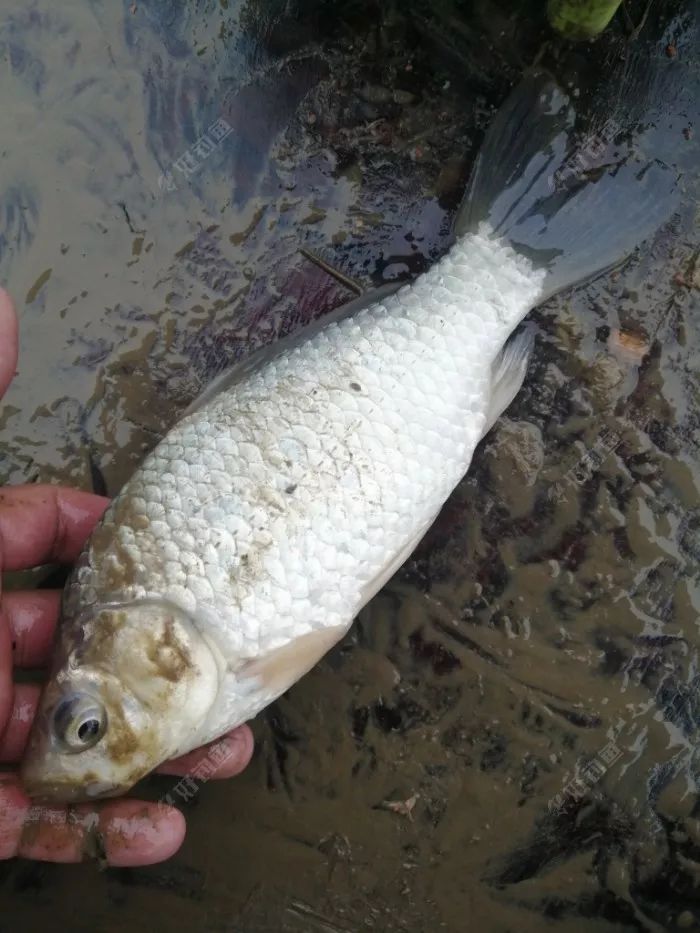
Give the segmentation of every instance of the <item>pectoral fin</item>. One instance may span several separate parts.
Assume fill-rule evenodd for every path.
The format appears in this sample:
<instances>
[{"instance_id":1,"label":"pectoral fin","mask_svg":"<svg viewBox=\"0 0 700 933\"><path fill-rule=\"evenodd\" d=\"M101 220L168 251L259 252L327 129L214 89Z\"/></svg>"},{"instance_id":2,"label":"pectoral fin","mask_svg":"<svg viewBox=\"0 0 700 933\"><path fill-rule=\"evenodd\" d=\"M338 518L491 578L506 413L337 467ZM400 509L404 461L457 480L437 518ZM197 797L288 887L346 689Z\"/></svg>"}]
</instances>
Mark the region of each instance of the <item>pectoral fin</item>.
<instances>
[{"instance_id":1,"label":"pectoral fin","mask_svg":"<svg viewBox=\"0 0 700 933\"><path fill-rule=\"evenodd\" d=\"M257 659L246 663L236 676L241 680L253 683L256 690L262 690L265 694L277 696L284 692L312 668L348 631L349 624L314 631L298 637ZM359 602L355 609L354 615L378 592L408 558L437 516L433 516L418 532L362 589Z\"/></svg>"},{"instance_id":2,"label":"pectoral fin","mask_svg":"<svg viewBox=\"0 0 700 933\"><path fill-rule=\"evenodd\" d=\"M336 626L305 634L298 637L258 659L248 662L240 672L239 677L243 680L256 680L256 689L261 689L272 695L278 696L284 692L312 668L348 631L348 626Z\"/></svg>"}]
</instances>

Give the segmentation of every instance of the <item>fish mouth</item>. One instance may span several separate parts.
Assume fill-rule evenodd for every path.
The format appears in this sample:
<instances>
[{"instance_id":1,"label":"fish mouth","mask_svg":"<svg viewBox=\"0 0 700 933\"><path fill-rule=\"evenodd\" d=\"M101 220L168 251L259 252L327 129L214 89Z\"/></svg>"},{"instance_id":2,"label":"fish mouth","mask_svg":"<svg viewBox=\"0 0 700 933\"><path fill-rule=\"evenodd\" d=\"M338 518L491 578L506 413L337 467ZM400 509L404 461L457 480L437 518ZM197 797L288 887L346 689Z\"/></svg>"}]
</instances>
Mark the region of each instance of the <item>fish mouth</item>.
<instances>
[{"instance_id":1,"label":"fish mouth","mask_svg":"<svg viewBox=\"0 0 700 933\"><path fill-rule=\"evenodd\" d=\"M108 782L90 778L80 781L73 779L54 777L33 776L23 770L20 774L22 785L29 797L36 803L71 803L84 802L97 799L122 795L130 789L131 785L127 784Z\"/></svg>"},{"instance_id":2,"label":"fish mouth","mask_svg":"<svg viewBox=\"0 0 700 933\"><path fill-rule=\"evenodd\" d=\"M128 783L89 767L73 772L64 766L61 759L45 752L46 741L44 737L40 736L34 747L28 749L19 771L20 780L24 790L34 802L47 804L84 802L104 797L111 797L126 793L133 786L133 782Z\"/></svg>"}]
</instances>

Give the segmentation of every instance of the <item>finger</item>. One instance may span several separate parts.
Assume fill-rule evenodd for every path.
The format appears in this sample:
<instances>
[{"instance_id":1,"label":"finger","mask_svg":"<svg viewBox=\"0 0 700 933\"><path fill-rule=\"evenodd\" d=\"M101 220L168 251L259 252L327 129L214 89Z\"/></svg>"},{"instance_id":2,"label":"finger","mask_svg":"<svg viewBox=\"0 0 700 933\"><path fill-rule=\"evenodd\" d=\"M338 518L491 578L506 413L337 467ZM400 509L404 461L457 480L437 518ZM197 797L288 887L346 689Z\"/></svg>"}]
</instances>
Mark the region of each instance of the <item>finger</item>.
<instances>
[{"instance_id":1,"label":"finger","mask_svg":"<svg viewBox=\"0 0 700 933\"><path fill-rule=\"evenodd\" d=\"M18 345L18 334L16 313L10 296L4 289L0 288L0 399L4 394L15 373L17 361Z\"/></svg>"},{"instance_id":2,"label":"finger","mask_svg":"<svg viewBox=\"0 0 700 933\"><path fill-rule=\"evenodd\" d=\"M35 591L14 591L6 593L3 599L3 609L10 631L12 642L13 664L20 667L43 667L48 664L53 646L53 640L60 607L61 592L57 590L39 590Z\"/></svg>"},{"instance_id":3,"label":"finger","mask_svg":"<svg viewBox=\"0 0 700 933\"><path fill-rule=\"evenodd\" d=\"M11 633L4 612L0 607L0 729L6 721L11 712L13 695L12 666Z\"/></svg>"},{"instance_id":4,"label":"finger","mask_svg":"<svg viewBox=\"0 0 700 933\"><path fill-rule=\"evenodd\" d=\"M13 694L11 713L5 724L4 730L0 730L0 763L13 763L19 761L22 757L42 689L37 684L15 684Z\"/></svg>"},{"instance_id":5,"label":"finger","mask_svg":"<svg viewBox=\"0 0 700 933\"><path fill-rule=\"evenodd\" d=\"M171 857L181 845L185 834L185 819L178 810L159 804L127 799L111 801L101 804L82 804L71 807L48 807L32 804L14 775L0 776L0 860L18 856L30 859L65 863L78 862L88 857L103 853L109 865L120 867L153 864Z\"/></svg>"},{"instance_id":6,"label":"finger","mask_svg":"<svg viewBox=\"0 0 700 933\"><path fill-rule=\"evenodd\" d=\"M17 570L51 562L71 562L76 559L86 538L106 508L109 499L81 491L49 485L27 485L4 488L0 491L0 567L6 571Z\"/></svg>"},{"instance_id":7,"label":"finger","mask_svg":"<svg viewBox=\"0 0 700 933\"><path fill-rule=\"evenodd\" d=\"M157 769L157 773L173 775L191 775L209 779L220 779L232 777L243 771L250 761L254 748L254 738L249 726L242 725L209 744L163 764Z\"/></svg>"}]
</instances>

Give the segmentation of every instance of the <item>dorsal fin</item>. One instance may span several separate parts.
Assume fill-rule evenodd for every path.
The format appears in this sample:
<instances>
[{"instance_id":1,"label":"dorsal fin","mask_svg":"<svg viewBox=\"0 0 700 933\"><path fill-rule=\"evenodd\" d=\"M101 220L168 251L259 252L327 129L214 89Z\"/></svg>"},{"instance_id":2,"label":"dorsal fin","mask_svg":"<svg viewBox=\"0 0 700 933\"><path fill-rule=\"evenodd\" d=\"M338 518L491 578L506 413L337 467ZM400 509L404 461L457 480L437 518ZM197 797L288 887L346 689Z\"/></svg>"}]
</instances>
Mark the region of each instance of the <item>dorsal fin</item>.
<instances>
[{"instance_id":1,"label":"dorsal fin","mask_svg":"<svg viewBox=\"0 0 700 933\"><path fill-rule=\"evenodd\" d=\"M322 317L309 323L298 331L272 343L261 347L225 369L213 379L186 409L182 417L188 416L204 407L215 397L240 381L248 375L278 356L286 353L303 343L332 323L336 323L354 315L369 306L380 302L396 292L407 282L392 282L366 293L351 301L341 305Z\"/></svg>"}]
</instances>

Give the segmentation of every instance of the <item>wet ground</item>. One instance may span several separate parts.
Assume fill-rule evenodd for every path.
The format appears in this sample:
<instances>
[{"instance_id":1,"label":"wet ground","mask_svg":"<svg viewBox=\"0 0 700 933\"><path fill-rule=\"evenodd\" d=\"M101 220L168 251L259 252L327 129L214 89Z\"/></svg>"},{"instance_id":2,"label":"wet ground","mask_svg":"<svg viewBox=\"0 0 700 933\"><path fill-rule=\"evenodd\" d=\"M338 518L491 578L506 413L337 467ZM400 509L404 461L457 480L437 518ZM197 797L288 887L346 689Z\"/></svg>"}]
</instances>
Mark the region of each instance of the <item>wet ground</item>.
<instances>
[{"instance_id":1,"label":"wet ground","mask_svg":"<svg viewBox=\"0 0 700 933\"><path fill-rule=\"evenodd\" d=\"M23 333L19 373L1 412L0 478L15 482L46 479L114 492L206 381L231 360L347 300L352 293L299 252L308 248L366 287L416 275L449 246L452 218L484 128L521 69L539 56L584 99L592 78L619 74L650 49L668 61L653 80L640 76L639 108L653 108L663 155L686 168L682 202L660 234L623 268L536 310L537 348L523 392L478 450L471 470L414 556L363 613L346 640L255 724L258 752L248 772L229 785L207 785L187 804L189 835L178 857L161 867L103 872L19 862L0 866L1 930L200 930L244 933L386 931L660 930L700 928L699 674L700 442L697 167L698 22L685 4L657 4L637 32L644 10L632 7L592 49L559 46L525 3L431 4L228 2L93 4L85 0L28 4L6 0L0 22L0 86L4 123L0 157L0 278L18 298ZM164 778L143 789L155 798L172 788Z\"/></svg>"}]
</instances>

